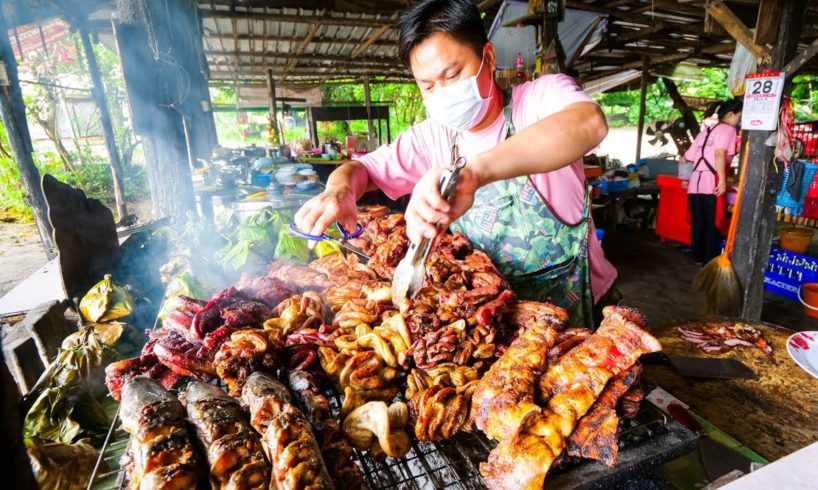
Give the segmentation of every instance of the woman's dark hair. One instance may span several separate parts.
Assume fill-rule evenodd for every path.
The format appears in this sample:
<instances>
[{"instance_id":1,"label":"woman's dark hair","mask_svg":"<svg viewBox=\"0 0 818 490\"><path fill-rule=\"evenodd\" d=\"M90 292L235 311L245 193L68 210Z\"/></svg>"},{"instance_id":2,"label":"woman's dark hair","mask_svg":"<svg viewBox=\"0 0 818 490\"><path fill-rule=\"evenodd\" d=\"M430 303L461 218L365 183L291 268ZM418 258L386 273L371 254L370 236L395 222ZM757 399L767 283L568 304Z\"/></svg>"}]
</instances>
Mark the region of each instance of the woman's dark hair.
<instances>
[{"instance_id":1,"label":"woman's dark hair","mask_svg":"<svg viewBox=\"0 0 818 490\"><path fill-rule=\"evenodd\" d=\"M742 111L743 106L743 102L739 99L730 99L721 103L718 108L717 113L719 120L723 119L728 113L732 112L737 114Z\"/></svg>"},{"instance_id":2,"label":"woman's dark hair","mask_svg":"<svg viewBox=\"0 0 818 490\"><path fill-rule=\"evenodd\" d=\"M399 38L399 51L400 59L406 67L410 69L410 53L414 47L421 43L436 33L442 33L449 34L457 40L470 46L478 56L482 56L483 48L488 41L485 29L478 9L472 0L424 0L407 10L398 18L397 25L400 31Z\"/></svg>"}]
</instances>

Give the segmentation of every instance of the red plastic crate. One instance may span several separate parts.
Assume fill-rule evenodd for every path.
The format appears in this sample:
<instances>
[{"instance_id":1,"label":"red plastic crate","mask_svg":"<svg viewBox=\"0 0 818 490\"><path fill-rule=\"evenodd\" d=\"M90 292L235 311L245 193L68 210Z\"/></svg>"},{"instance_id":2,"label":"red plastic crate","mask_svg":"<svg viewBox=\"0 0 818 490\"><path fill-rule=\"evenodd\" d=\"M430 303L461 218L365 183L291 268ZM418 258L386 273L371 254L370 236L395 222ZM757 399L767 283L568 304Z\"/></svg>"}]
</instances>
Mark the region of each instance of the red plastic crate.
<instances>
[{"instance_id":1,"label":"red plastic crate","mask_svg":"<svg viewBox=\"0 0 818 490\"><path fill-rule=\"evenodd\" d=\"M691 245L690 236L690 221L688 205L687 189L688 181L670 176L657 176L657 184L660 188L656 227L656 233L662 240L669 240L687 245Z\"/></svg>"},{"instance_id":2,"label":"red plastic crate","mask_svg":"<svg viewBox=\"0 0 818 490\"><path fill-rule=\"evenodd\" d=\"M656 227L656 234L663 240L668 240L691 246L691 229L687 190L689 181L670 176L657 176L657 184L660 188ZM725 216L721 228L721 236L726 236L729 226L729 216Z\"/></svg>"}]
</instances>

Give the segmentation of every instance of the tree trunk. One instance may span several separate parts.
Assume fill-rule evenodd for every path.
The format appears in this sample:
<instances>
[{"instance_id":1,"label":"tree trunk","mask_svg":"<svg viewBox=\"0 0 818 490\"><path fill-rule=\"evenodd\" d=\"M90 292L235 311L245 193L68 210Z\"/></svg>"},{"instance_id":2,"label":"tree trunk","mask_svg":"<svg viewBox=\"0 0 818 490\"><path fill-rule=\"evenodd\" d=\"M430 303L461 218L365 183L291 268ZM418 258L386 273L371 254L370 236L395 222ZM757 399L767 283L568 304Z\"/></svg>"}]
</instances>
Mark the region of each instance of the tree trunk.
<instances>
[{"instance_id":1,"label":"tree trunk","mask_svg":"<svg viewBox=\"0 0 818 490\"><path fill-rule=\"evenodd\" d=\"M42 191L39 172L33 162L31 140L25 114L25 107L20 89L16 63L8 36L8 27L5 20L3 9L0 7L0 53L8 81L8 86L0 88L0 116L7 132L8 139L19 170L22 183L26 191L28 200L33 212L43 246L48 258L52 260L56 255L56 251L53 241L53 230L47 215L47 207Z\"/></svg>"},{"instance_id":2,"label":"tree trunk","mask_svg":"<svg viewBox=\"0 0 818 490\"><path fill-rule=\"evenodd\" d=\"M105 96L105 92L88 30L82 29L80 35L88 65L88 70L92 80L92 93L100 115L100 120L112 175L112 180L117 214L119 220L123 220L128 216L123 187L124 174L117 147L113 126L109 109Z\"/></svg>"},{"instance_id":3,"label":"tree trunk","mask_svg":"<svg viewBox=\"0 0 818 490\"><path fill-rule=\"evenodd\" d=\"M208 69L204 55L201 28L195 3L191 0L176 0L169 2L158 0L118 0L114 28L119 54L123 69L135 132L143 137L153 208L154 217L173 216L181 217L195 209L195 204L183 120L184 116L189 119L190 146L193 151L192 158L208 158L216 141L206 77ZM186 87L185 91L180 93L179 87Z\"/></svg>"}]
</instances>

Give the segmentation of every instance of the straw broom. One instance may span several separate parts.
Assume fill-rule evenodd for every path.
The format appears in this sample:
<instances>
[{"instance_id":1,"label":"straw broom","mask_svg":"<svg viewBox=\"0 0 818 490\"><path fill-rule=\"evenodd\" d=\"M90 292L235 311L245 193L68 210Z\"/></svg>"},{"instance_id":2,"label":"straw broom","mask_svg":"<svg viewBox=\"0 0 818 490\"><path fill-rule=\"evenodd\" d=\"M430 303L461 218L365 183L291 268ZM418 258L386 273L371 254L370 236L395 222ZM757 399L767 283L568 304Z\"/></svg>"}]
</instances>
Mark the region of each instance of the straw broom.
<instances>
[{"instance_id":1,"label":"straw broom","mask_svg":"<svg viewBox=\"0 0 818 490\"><path fill-rule=\"evenodd\" d=\"M706 302L705 307L705 314L726 315L734 313L741 304L741 288L731 262L731 258L734 247L741 202L748 160L748 144L745 144L742 160L736 200L731 219L725 248L721 255L713 259L704 266L695 277L693 284L693 289L698 292L704 293Z\"/></svg>"}]
</instances>

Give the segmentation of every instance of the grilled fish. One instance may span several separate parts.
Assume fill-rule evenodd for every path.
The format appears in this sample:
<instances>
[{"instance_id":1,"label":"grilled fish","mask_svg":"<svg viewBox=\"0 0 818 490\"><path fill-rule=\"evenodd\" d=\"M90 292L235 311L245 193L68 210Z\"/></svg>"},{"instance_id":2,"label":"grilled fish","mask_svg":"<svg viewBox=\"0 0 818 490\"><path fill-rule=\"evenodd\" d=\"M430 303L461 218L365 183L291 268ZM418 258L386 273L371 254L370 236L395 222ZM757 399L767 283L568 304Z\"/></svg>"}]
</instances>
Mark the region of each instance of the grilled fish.
<instances>
[{"instance_id":1,"label":"grilled fish","mask_svg":"<svg viewBox=\"0 0 818 490\"><path fill-rule=\"evenodd\" d=\"M334 488L318 446L309 424L302 413L293 404L292 399L285 386L269 375L258 371L249 376L242 390L242 402L249 407L251 424L262 436L262 445L272 465L273 482L277 490L304 489L308 488L314 490Z\"/></svg>"},{"instance_id":2,"label":"grilled fish","mask_svg":"<svg viewBox=\"0 0 818 490\"><path fill-rule=\"evenodd\" d=\"M179 401L154 380L144 377L136 377L122 387L120 417L124 429L131 434L127 453L123 462L127 472L130 490L179 490L197 488L199 479L199 462L194 447L191 433L186 423L184 409Z\"/></svg>"},{"instance_id":3,"label":"grilled fish","mask_svg":"<svg viewBox=\"0 0 818 490\"><path fill-rule=\"evenodd\" d=\"M260 490L270 487L270 466L265 458L259 436L251 427L238 401L228 395L221 389L213 385L192 381L187 387L187 413L190 421L195 427L200 441L205 449L210 467L210 475L211 487L215 490Z\"/></svg>"},{"instance_id":4,"label":"grilled fish","mask_svg":"<svg viewBox=\"0 0 818 490\"><path fill-rule=\"evenodd\" d=\"M316 435L318 444L327 466L328 471L339 490L352 490L367 489L361 470L354 461L354 451L343 435L339 422L330 415L329 400L321 391L315 375L308 371L300 369L292 369L288 375L288 385L295 397L298 404L303 410Z\"/></svg>"}]
</instances>

